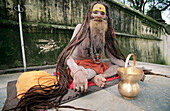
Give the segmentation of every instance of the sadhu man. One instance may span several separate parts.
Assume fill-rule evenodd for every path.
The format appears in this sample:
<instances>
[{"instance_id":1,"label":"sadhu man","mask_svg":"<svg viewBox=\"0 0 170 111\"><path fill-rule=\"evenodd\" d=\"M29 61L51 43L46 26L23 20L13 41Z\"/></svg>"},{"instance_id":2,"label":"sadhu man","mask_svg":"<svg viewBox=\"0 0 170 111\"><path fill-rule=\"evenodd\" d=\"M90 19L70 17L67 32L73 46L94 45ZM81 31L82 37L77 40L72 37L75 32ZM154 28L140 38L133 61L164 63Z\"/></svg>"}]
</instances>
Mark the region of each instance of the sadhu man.
<instances>
[{"instance_id":1,"label":"sadhu man","mask_svg":"<svg viewBox=\"0 0 170 111\"><path fill-rule=\"evenodd\" d=\"M71 49L68 56L67 57L67 64L69 68L71 71L71 76L73 79L73 87L74 89L82 92L87 90L87 84L88 80L92 79L93 82L99 87L104 87L106 79L104 78L109 77L114 75L117 73L117 69L121 66L124 66L124 56L116 42L117 42L112 26L109 15L108 8L105 4L98 2L100 3L95 3L91 5L90 10L87 14L85 19L84 24L78 24L75 29L72 38L72 42L66 47L70 47L71 44L75 44ZM109 63L102 63L102 59L104 55L104 50L112 62ZM118 50L116 48L117 46Z\"/></svg>"},{"instance_id":2,"label":"sadhu man","mask_svg":"<svg viewBox=\"0 0 170 111\"><path fill-rule=\"evenodd\" d=\"M84 20L83 24L78 24L75 29L73 34L72 39L61 53L58 58L56 65L56 71L59 75L56 77L41 71L28 72L24 73L19 77L16 85L17 89L17 95L20 96L20 100L16 108L13 109L27 110L31 111L37 109L54 107L58 107L60 102L63 97L68 91L68 85L70 80L73 80L73 88L78 91L84 92L88 89L87 83L90 79L99 87L104 87L106 79L104 78L116 75L118 67L124 66L125 57L120 48L115 35L112 25L111 19L109 13L109 6L102 2L94 2L89 7ZM102 63L103 55L104 57L105 51L111 62L109 63ZM25 80L28 82L34 84L28 84ZM24 89L28 89L23 92L23 88ZM70 73L68 75L68 69ZM28 78L33 78L31 79Z\"/></svg>"}]
</instances>

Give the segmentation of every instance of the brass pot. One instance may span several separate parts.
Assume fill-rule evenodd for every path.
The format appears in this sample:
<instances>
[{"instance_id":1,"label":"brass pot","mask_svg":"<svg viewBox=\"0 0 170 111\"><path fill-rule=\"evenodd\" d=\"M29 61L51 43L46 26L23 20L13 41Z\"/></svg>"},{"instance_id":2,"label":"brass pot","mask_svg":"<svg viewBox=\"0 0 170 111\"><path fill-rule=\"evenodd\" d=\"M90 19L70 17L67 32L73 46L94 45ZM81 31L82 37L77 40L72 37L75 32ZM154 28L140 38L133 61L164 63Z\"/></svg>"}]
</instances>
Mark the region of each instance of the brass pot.
<instances>
[{"instance_id":1,"label":"brass pot","mask_svg":"<svg viewBox=\"0 0 170 111\"><path fill-rule=\"evenodd\" d=\"M133 54L129 54L127 58L125 63L125 67L119 68L118 71L118 75L119 75L121 79L118 85L118 89L120 94L125 98L129 99L133 99L139 94L140 90L140 88L138 82L143 76L144 72L142 70L135 68L135 55ZM133 57L133 63L134 63L133 67L127 67L129 60L132 55Z\"/></svg>"}]
</instances>

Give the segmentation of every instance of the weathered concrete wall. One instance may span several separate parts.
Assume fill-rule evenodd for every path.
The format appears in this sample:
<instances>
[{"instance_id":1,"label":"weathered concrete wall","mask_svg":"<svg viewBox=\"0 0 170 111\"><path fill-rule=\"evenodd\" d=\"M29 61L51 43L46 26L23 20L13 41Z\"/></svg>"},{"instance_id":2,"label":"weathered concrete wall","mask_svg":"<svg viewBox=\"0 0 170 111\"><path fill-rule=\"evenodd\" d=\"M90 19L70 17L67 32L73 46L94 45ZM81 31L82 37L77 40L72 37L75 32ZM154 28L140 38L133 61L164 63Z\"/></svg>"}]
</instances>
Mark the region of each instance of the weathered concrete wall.
<instances>
[{"instance_id":1,"label":"weathered concrete wall","mask_svg":"<svg viewBox=\"0 0 170 111\"><path fill-rule=\"evenodd\" d=\"M162 50L163 56L166 64L170 65L170 35L166 34L162 36L162 40L163 40L160 46Z\"/></svg>"},{"instance_id":2,"label":"weathered concrete wall","mask_svg":"<svg viewBox=\"0 0 170 111\"><path fill-rule=\"evenodd\" d=\"M0 0L0 9L3 11L0 11L0 26L2 30L0 30L0 53L1 51L0 69L2 69L14 67L18 67L22 66L22 61L20 45L18 26L18 22L17 13L13 9L19 2L25 10L22 14L22 18L23 26L26 57L28 66L37 65L55 64L57 59L58 55L68 42L72 34L73 30L78 23L82 23L88 6L93 0L23 0L5 0ZM122 49L127 56L130 53L134 53L139 61L168 64L170 65L170 45L169 47L170 38L164 34L164 30L163 25L159 23L151 18L135 10L120 3L115 0L105 0L110 6L110 12L114 29L115 27L116 34ZM18 57L15 56L18 55Z\"/></svg>"},{"instance_id":3,"label":"weathered concrete wall","mask_svg":"<svg viewBox=\"0 0 170 111\"><path fill-rule=\"evenodd\" d=\"M22 14L22 20L26 22L44 23L61 24L66 26L67 25L72 25L76 26L78 23L82 23L86 12L87 11L87 7L90 1L91 2L94 0L18 0L18 2L17 2L14 0L9 0L3 1L5 0L0 0L1 3L0 8L2 8L4 10L0 12L1 15L4 15L0 17L3 18L7 18L11 20L17 20L17 18L15 10L13 10L15 6L17 6L18 3L20 3L24 10L24 11Z\"/></svg>"},{"instance_id":4,"label":"weathered concrete wall","mask_svg":"<svg viewBox=\"0 0 170 111\"><path fill-rule=\"evenodd\" d=\"M52 34L48 33L24 33L24 45L25 49L26 59L27 66L38 66L55 64L59 54L70 40L70 36L72 35L72 30L56 30L55 33ZM21 46L20 42L19 31L17 30L5 28L1 28L0 33L0 70L10 68L19 67L23 67L21 50ZM1 33L1 32L5 32L6 33Z\"/></svg>"}]
</instances>

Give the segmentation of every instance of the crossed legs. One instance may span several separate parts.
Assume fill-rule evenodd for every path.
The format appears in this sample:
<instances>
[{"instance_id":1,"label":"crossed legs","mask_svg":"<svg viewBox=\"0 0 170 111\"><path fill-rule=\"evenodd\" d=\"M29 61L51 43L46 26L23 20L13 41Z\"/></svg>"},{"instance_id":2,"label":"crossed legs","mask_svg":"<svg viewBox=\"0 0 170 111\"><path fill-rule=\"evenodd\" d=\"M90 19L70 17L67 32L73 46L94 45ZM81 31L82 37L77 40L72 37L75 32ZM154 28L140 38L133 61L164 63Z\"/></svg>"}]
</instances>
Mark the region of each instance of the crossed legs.
<instances>
[{"instance_id":1,"label":"crossed legs","mask_svg":"<svg viewBox=\"0 0 170 111\"><path fill-rule=\"evenodd\" d=\"M99 74L95 76L92 80L97 86L103 88L105 84L106 80L105 78L113 76L117 74L117 69L120 67L116 65L111 65L103 74Z\"/></svg>"},{"instance_id":2,"label":"crossed legs","mask_svg":"<svg viewBox=\"0 0 170 111\"><path fill-rule=\"evenodd\" d=\"M98 74L92 69L88 69L90 68L85 69L84 67L80 66L80 67L84 73L86 78L86 81L91 79L97 86L103 88L105 84L106 80L105 78L113 76L117 74L117 69L120 67L116 65L112 65L103 73L105 74ZM80 86L78 82L76 85L76 86Z\"/></svg>"}]
</instances>

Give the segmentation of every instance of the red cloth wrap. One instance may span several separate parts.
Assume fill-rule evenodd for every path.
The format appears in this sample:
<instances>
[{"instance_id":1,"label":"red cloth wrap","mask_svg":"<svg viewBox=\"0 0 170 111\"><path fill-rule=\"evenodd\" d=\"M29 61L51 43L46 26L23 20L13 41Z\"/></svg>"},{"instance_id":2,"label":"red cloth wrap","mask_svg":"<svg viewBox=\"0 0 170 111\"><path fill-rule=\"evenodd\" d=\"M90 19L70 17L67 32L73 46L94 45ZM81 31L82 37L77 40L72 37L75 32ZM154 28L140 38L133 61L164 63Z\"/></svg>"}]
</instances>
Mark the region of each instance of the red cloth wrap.
<instances>
[{"instance_id":1,"label":"red cloth wrap","mask_svg":"<svg viewBox=\"0 0 170 111\"><path fill-rule=\"evenodd\" d=\"M110 67L109 63L101 63L97 64L92 61L94 60L89 59L85 59L83 60L74 60L76 64L77 62L77 65L82 66L86 69L88 68L92 69L98 74L103 74L105 70L106 70Z\"/></svg>"}]
</instances>

